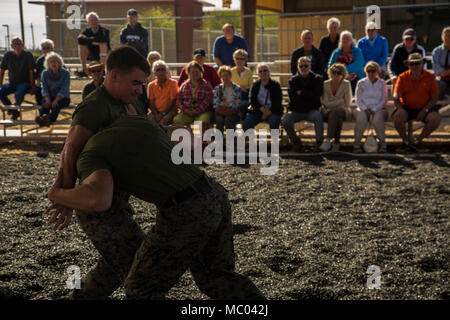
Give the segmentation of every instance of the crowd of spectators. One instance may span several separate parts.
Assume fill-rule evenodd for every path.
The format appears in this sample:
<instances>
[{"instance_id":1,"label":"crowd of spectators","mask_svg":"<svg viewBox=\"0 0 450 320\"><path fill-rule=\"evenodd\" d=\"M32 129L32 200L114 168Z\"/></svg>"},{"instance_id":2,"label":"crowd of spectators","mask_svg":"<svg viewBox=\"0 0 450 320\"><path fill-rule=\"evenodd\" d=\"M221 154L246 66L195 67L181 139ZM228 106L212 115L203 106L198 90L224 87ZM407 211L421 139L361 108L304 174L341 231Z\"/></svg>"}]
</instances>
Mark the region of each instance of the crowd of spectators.
<instances>
[{"instance_id":1,"label":"crowd of spectators","mask_svg":"<svg viewBox=\"0 0 450 320\"><path fill-rule=\"evenodd\" d=\"M356 41L349 30L340 31L340 19L332 18L327 21L328 35L321 38L319 48L313 45L313 31L306 29L300 33L301 46L293 51L290 60L291 78L288 82L288 98L287 113L283 114L281 83L271 78L270 64L260 62L256 68L258 79L253 82L253 72L247 65L250 54L245 38L235 34L232 24L225 24L222 29L223 34L214 41L213 56L215 66L207 65L205 49L198 48L193 51L193 60L183 67L177 81L173 79L168 64L161 59L161 54L148 48L148 32L138 21L138 12L131 8L127 13L128 24L120 32L120 44L132 46L147 59L152 74L139 97L149 110L151 118L163 125L174 124L188 127L195 121L202 121L202 130L209 128L214 121L218 130L233 129L240 122L245 130L253 128L260 122L267 122L271 129L278 129L282 123L292 144L292 150L299 152L305 148L295 130L295 123L306 120L314 125L316 142L313 150L328 151L339 151L343 121L355 120L353 152L363 152L362 140L368 124L373 127L379 142L379 152L387 152L384 122L390 117L386 107L388 99L388 82L392 82L392 93L396 107L392 117L395 127L403 141L402 148L420 148L421 141L439 126L440 118L436 102L443 97L450 87L450 26L442 30L442 44L432 51L433 73L424 69L425 49L417 43L417 33L410 27L403 32L402 41L395 46L389 60L388 39L378 34L378 26L372 21L365 26L366 36ZM10 42L13 50L5 54L0 67L0 99L4 105L11 105L8 95L15 92L15 105L21 105L26 93L34 93L40 109L36 122L43 127L55 122L60 110L70 104L70 73L65 69L62 57L54 52L54 42L45 38L41 43L42 55L35 61L30 52L24 50L22 40L16 37ZM77 76L90 76L92 80L84 85L82 92L83 100L103 84L105 73L105 56L110 49L109 31L99 24L99 17L94 11L86 15L88 27L78 36L78 49L82 70ZM413 119L424 122L424 129L411 145L406 133L405 123ZM7 110L14 121L20 115L16 110ZM9 83L3 84L4 72L8 69ZM324 122L327 122L327 132L324 136ZM357 107L351 107L353 98Z\"/></svg>"}]
</instances>

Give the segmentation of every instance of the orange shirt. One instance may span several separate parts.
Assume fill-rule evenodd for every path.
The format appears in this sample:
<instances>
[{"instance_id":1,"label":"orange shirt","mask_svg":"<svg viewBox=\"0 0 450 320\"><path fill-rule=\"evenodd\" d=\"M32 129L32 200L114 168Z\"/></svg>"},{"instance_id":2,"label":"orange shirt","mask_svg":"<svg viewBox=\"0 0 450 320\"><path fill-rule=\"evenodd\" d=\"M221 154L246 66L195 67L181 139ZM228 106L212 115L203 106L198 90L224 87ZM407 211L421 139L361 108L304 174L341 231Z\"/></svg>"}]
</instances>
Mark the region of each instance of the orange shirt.
<instances>
[{"instance_id":1,"label":"orange shirt","mask_svg":"<svg viewBox=\"0 0 450 320\"><path fill-rule=\"evenodd\" d=\"M162 87L157 83L157 79L153 81L148 84L147 93L148 99L154 100L156 108L159 112L164 111L168 104L173 100L177 98L178 90L179 90L178 86L177 81L171 79L167 79ZM173 110L176 110L176 105L175 105Z\"/></svg>"},{"instance_id":2,"label":"orange shirt","mask_svg":"<svg viewBox=\"0 0 450 320\"><path fill-rule=\"evenodd\" d=\"M437 81L434 75L430 72L424 69L421 76L418 81L412 79L410 69L400 74L398 78L395 86L394 91L401 95L400 102L406 106L411 109L417 110L421 110L428 103L431 98L433 94L438 94L439 92Z\"/></svg>"}]
</instances>

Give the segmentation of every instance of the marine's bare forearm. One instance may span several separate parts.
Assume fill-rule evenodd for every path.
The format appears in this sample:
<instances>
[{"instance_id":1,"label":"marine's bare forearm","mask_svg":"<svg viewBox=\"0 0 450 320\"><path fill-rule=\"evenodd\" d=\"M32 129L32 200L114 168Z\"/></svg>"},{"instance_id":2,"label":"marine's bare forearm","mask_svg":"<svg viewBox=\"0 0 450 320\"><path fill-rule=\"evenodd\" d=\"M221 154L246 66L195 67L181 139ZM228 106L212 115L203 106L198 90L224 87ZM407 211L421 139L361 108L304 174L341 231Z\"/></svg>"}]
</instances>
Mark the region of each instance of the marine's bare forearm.
<instances>
[{"instance_id":1,"label":"marine's bare forearm","mask_svg":"<svg viewBox=\"0 0 450 320\"><path fill-rule=\"evenodd\" d=\"M77 176L76 166L76 162L78 157L87 141L93 134L91 131L79 125L77 125L70 128L66 142L60 156L60 165L58 175L62 174L61 183L58 187L69 188L73 188L75 184Z\"/></svg>"}]
</instances>

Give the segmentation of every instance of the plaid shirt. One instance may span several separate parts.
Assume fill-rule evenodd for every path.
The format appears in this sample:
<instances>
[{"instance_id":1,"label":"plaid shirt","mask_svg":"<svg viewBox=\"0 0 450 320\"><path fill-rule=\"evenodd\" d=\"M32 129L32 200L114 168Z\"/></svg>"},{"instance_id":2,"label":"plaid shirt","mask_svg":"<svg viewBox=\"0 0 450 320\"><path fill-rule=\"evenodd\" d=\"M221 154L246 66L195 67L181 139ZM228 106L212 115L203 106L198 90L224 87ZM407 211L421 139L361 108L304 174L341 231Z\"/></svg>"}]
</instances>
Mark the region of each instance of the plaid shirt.
<instances>
[{"instance_id":1,"label":"plaid shirt","mask_svg":"<svg viewBox=\"0 0 450 320\"><path fill-rule=\"evenodd\" d=\"M213 95L213 91L211 85L206 80L202 79L200 80L199 85L196 91L197 98L194 100L192 96L191 81L189 78L181 86L178 93L177 100L177 105L181 112L189 109L193 109L197 113L201 113L211 111Z\"/></svg>"}]
</instances>

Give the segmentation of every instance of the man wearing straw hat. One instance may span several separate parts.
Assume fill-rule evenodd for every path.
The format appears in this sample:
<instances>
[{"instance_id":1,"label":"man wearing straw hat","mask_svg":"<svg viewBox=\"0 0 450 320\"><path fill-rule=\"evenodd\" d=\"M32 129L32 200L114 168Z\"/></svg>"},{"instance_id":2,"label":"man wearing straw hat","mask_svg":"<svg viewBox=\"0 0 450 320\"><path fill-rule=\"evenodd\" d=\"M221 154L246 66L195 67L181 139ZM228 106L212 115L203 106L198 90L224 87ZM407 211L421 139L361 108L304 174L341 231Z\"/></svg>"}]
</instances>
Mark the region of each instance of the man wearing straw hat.
<instances>
[{"instance_id":1,"label":"man wearing straw hat","mask_svg":"<svg viewBox=\"0 0 450 320\"><path fill-rule=\"evenodd\" d=\"M92 79L92 80L84 85L82 93L82 99L84 100L90 93L96 89L103 83L104 79L104 65L96 61L94 61L89 64L87 69L88 73L88 74Z\"/></svg>"},{"instance_id":2,"label":"man wearing straw hat","mask_svg":"<svg viewBox=\"0 0 450 320\"><path fill-rule=\"evenodd\" d=\"M405 61L409 69L401 74L399 76L395 86L393 95L396 108L392 116L395 127L403 141L403 144L398 151L406 151L410 149L417 151L424 148L420 147L423 139L428 136L437 129L440 123L440 116L435 105L438 100L438 85L435 76L430 72L424 69L424 59L420 53L411 53ZM411 143L407 138L405 123L411 120L422 121L424 126L419 136Z\"/></svg>"}]
</instances>

